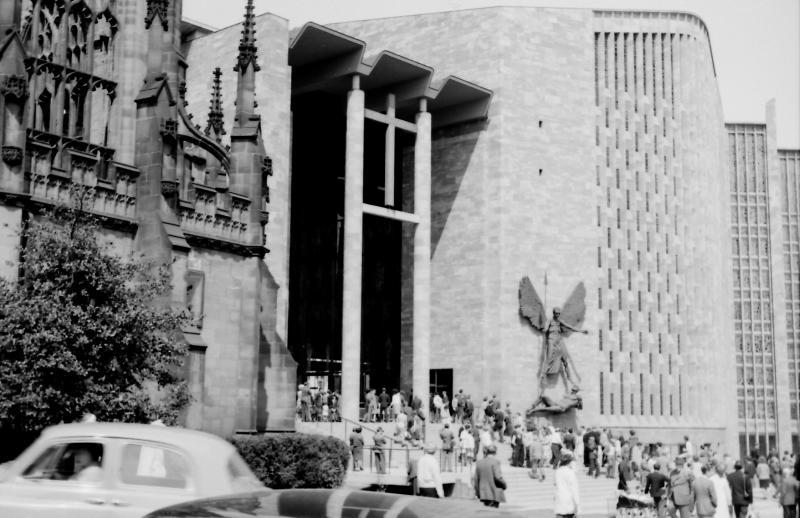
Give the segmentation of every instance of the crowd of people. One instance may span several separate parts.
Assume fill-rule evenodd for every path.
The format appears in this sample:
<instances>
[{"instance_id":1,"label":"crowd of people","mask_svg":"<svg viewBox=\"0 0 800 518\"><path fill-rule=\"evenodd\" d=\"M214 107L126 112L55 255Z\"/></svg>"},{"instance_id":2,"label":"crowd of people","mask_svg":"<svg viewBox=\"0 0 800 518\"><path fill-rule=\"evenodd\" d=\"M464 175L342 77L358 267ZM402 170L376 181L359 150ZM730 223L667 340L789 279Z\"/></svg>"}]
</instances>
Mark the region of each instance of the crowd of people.
<instances>
[{"instance_id":1,"label":"crowd of people","mask_svg":"<svg viewBox=\"0 0 800 518\"><path fill-rule=\"evenodd\" d=\"M390 394L384 389L366 391L361 421L381 424L374 435L372 447L378 473L386 473L386 450L391 444L423 448L427 457L434 458L434 452L440 449L435 472L465 470L475 473L496 470L497 444L508 442L511 450L510 465L528 468L530 477L541 482L551 468L556 487L556 505L563 509L573 508L578 512L577 480L565 468L573 473L582 468L588 476L616 478L618 491L632 499L649 498L659 517L687 518L692 511L702 518L747 518L748 508L756 498L774 499L782 506L785 518L797 518L800 498L800 463L793 453L785 452L781 455L774 449L766 455L755 453L740 460L707 443L696 447L687 436L679 446L667 447L661 442L644 444L633 430L622 433L598 427L560 429L528 420L494 395L484 397L478 405L461 389L450 397L447 392L432 393L427 408L413 393L395 389ZM298 391L298 415L305 420L337 420L339 396L336 392L312 390L302 384ZM356 470L363 470L364 439L359 427L351 433L350 444ZM440 423L439 446L425 445L425 422ZM503 489L497 485L488 488L484 482L483 495L501 495ZM433 472L428 458L424 465L424 475ZM440 495L434 483L425 493ZM484 499L487 505L496 506L499 501L492 498ZM480 493L480 481L475 480L476 494Z\"/></svg>"}]
</instances>

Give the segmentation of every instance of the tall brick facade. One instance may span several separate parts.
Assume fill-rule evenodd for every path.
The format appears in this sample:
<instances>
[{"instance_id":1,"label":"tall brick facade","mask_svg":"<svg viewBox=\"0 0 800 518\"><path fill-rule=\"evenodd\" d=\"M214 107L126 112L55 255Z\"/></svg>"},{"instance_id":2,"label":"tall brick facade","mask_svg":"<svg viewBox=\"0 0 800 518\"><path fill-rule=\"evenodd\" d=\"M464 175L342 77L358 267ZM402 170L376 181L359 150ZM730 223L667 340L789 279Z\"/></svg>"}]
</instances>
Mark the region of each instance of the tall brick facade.
<instances>
[{"instance_id":1,"label":"tall brick facade","mask_svg":"<svg viewBox=\"0 0 800 518\"><path fill-rule=\"evenodd\" d=\"M579 280L587 285L587 337L573 335L567 342L580 374L584 408L577 413L579 423L638 429L642 437L677 443L689 432L696 441L735 444L732 304L731 280L724 124L709 39L703 22L692 15L536 8L491 8L335 24L336 28L380 47L406 53L445 71L455 71L494 90L488 123L444 130L433 136L432 369L453 369L454 385L476 395L496 394L520 410L535 399L541 341L517 315L517 286L521 277L528 274L549 308L562 304Z\"/></svg>"}]
</instances>

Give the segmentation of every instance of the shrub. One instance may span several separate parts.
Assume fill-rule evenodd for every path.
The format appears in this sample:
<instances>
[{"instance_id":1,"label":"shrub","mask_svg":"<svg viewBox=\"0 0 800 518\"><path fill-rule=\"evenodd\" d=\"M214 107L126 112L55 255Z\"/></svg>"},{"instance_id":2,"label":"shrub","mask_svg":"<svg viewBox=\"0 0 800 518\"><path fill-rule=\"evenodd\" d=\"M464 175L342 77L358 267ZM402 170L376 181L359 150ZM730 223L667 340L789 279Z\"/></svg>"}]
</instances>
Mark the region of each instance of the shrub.
<instances>
[{"instance_id":1,"label":"shrub","mask_svg":"<svg viewBox=\"0 0 800 518\"><path fill-rule=\"evenodd\" d=\"M267 487L275 489L298 488L335 488L341 486L345 477L350 454L347 445L340 439L324 436L293 433L289 434L270 434L255 436L240 436L229 439L255 474Z\"/></svg>"}]
</instances>

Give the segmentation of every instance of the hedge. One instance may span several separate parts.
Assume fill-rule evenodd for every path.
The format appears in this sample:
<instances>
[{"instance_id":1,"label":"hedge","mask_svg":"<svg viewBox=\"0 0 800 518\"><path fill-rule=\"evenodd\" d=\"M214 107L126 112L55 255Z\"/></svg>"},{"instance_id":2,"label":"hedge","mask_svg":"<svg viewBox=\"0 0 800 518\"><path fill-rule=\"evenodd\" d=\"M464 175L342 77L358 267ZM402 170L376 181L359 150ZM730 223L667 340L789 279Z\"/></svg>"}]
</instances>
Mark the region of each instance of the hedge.
<instances>
[{"instance_id":1,"label":"hedge","mask_svg":"<svg viewBox=\"0 0 800 518\"><path fill-rule=\"evenodd\" d=\"M340 439L325 436L292 433L288 434L269 434L254 436L237 436L230 440L255 474L267 487L275 489L300 488L335 488L341 486L345 478L350 454L347 445Z\"/></svg>"}]
</instances>

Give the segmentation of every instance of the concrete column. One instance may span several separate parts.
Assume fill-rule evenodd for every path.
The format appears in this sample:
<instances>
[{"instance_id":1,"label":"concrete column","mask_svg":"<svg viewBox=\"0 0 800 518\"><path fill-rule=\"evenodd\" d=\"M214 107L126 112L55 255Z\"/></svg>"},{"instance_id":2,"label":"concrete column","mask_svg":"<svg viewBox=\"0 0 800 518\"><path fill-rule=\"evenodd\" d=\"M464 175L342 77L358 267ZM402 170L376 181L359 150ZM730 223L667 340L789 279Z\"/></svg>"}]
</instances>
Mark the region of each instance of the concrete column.
<instances>
[{"instance_id":1,"label":"concrete column","mask_svg":"<svg viewBox=\"0 0 800 518\"><path fill-rule=\"evenodd\" d=\"M359 75L353 76L353 89L348 93L347 108L345 173L344 234L344 260L342 316L342 383L341 416L347 419L357 420L359 416L360 386L362 281L363 199L364 127L364 93L360 88Z\"/></svg>"},{"instance_id":2,"label":"concrete column","mask_svg":"<svg viewBox=\"0 0 800 518\"><path fill-rule=\"evenodd\" d=\"M766 167L769 219L769 252L771 259L771 283L772 299L771 304L773 323L773 366L775 389L775 420L776 440L779 451L792 450L791 438L792 432L790 414L791 405L789 395L790 391L789 374L787 362L788 354L787 344L789 337L787 332L786 305L787 300L783 243L783 232L782 179L777 148L776 127L776 104L774 98L766 104Z\"/></svg>"},{"instance_id":3,"label":"concrete column","mask_svg":"<svg viewBox=\"0 0 800 518\"><path fill-rule=\"evenodd\" d=\"M419 219L414 236L413 301L413 363L412 384L414 395L421 399L426 409L428 401L430 361L430 333L431 233L430 229L431 211L431 114L427 112L426 100L423 99L416 119L417 129L414 153L414 211Z\"/></svg>"}]
</instances>

